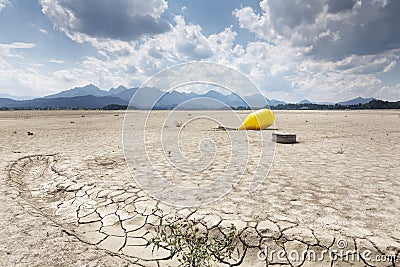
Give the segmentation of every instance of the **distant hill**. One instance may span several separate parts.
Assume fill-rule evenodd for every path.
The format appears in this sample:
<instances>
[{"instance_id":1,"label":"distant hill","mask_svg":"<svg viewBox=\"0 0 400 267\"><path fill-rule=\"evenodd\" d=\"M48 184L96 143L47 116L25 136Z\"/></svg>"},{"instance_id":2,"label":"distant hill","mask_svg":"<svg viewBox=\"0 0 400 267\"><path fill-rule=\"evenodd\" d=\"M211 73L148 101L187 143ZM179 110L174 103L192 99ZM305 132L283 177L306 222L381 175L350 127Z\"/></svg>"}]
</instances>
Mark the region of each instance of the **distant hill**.
<instances>
[{"instance_id":1,"label":"distant hill","mask_svg":"<svg viewBox=\"0 0 400 267\"><path fill-rule=\"evenodd\" d=\"M123 86L120 86L116 88L112 88L108 91L102 90L92 84L82 87L77 87L67 90L61 92L56 94L46 96L43 98L57 98L61 97L66 98L82 96L86 96L90 95L98 97L105 96L115 97L120 98L125 101L129 102L132 97L136 92L137 88L133 88L129 89Z\"/></svg>"},{"instance_id":2,"label":"distant hill","mask_svg":"<svg viewBox=\"0 0 400 267\"><path fill-rule=\"evenodd\" d=\"M0 109L73 109L77 108L90 109L120 109L129 105L131 108L146 109L152 108L159 109L171 109L175 108L188 109L225 109L231 107L237 109L262 108L268 104L272 109L342 109L360 107L370 108L375 107L381 108L386 107L392 108L397 105L384 102L372 102L375 98L363 98L359 97L348 101L340 102L336 104L330 103L315 103L305 99L296 104L287 104L286 102L273 99L268 99L261 94L257 94L241 97L234 93L226 95L214 90L211 90L203 94L181 92L177 91L164 92L157 88L150 87L140 88L127 88L123 86L112 88L108 91L100 89L92 84L82 87L77 87L55 94L40 98L29 100L16 100L8 98L0 98Z\"/></svg>"},{"instance_id":3,"label":"distant hill","mask_svg":"<svg viewBox=\"0 0 400 267\"><path fill-rule=\"evenodd\" d=\"M373 100L375 100L375 98L367 98L357 97L357 98L350 100L342 102L338 102L337 104L345 106L352 105L364 104L368 103Z\"/></svg>"},{"instance_id":4,"label":"distant hill","mask_svg":"<svg viewBox=\"0 0 400 267\"><path fill-rule=\"evenodd\" d=\"M299 104L311 104L312 102L306 99L304 99L300 101Z\"/></svg>"},{"instance_id":5,"label":"distant hill","mask_svg":"<svg viewBox=\"0 0 400 267\"><path fill-rule=\"evenodd\" d=\"M0 98L0 108L3 107L5 107L13 105L19 101L7 98Z\"/></svg>"},{"instance_id":6,"label":"distant hill","mask_svg":"<svg viewBox=\"0 0 400 267\"><path fill-rule=\"evenodd\" d=\"M267 99L262 95L260 94L253 94L255 95L246 96L242 98L247 102L240 105L238 106L244 106L247 104L248 106L255 107L263 107L267 105L268 103Z\"/></svg>"},{"instance_id":7,"label":"distant hill","mask_svg":"<svg viewBox=\"0 0 400 267\"><path fill-rule=\"evenodd\" d=\"M373 109L400 109L400 101L394 102L384 101L374 99L369 102L364 104L344 105L335 104L333 105L324 105L312 103L306 104L283 104L271 107L272 109L279 110L350 110Z\"/></svg>"},{"instance_id":8,"label":"distant hill","mask_svg":"<svg viewBox=\"0 0 400 267\"><path fill-rule=\"evenodd\" d=\"M173 91L169 92L163 94L162 92L162 96L159 100L157 104L158 107L166 107L170 106L175 107L191 99L193 99L199 97L199 95L197 94L191 93L191 94L183 92Z\"/></svg>"},{"instance_id":9,"label":"distant hill","mask_svg":"<svg viewBox=\"0 0 400 267\"><path fill-rule=\"evenodd\" d=\"M12 101L0 99L0 109L8 108L9 109L72 109L76 108L87 109L101 109L106 106L113 104L120 105L127 105L128 102L116 97L103 96L99 97L91 96L79 96L75 97L71 97L65 98L61 97L57 98L40 98L32 100L16 101Z\"/></svg>"},{"instance_id":10,"label":"distant hill","mask_svg":"<svg viewBox=\"0 0 400 267\"><path fill-rule=\"evenodd\" d=\"M113 96L118 97L128 102L130 101L132 97L136 92L138 88L134 88L128 89L124 87L126 89L122 90L116 90L117 92L114 91L110 96ZM108 92L111 92L112 88L111 90ZM122 89L119 87L118 87L118 88Z\"/></svg>"},{"instance_id":11,"label":"distant hill","mask_svg":"<svg viewBox=\"0 0 400 267\"><path fill-rule=\"evenodd\" d=\"M282 104L286 104L286 102L274 99L270 99L272 100L268 100L269 105L272 106L276 106Z\"/></svg>"},{"instance_id":12,"label":"distant hill","mask_svg":"<svg viewBox=\"0 0 400 267\"><path fill-rule=\"evenodd\" d=\"M125 101L129 102L137 92L134 101L131 105L142 109L152 108L152 105L156 102L155 108L162 109L167 109L174 108L179 105L182 107L188 107L189 104L183 106L180 104L195 98L205 98L197 101L190 101L191 105L195 104L196 108L203 109L211 109L222 108L227 106L238 107L245 107L260 108L266 106L267 103L272 106L286 103L283 101L266 99L263 95L257 94L249 96L241 97L233 93L226 95L220 93L214 90L210 90L204 94L189 93L174 91L164 92L156 88L131 88L129 89L123 86L112 88L108 91L102 90L92 84L82 87L77 87L55 94L44 97L45 98L57 98L61 97L66 98L90 95L98 97L103 96L110 96L117 97ZM206 101L210 98L219 101Z\"/></svg>"},{"instance_id":13,"label":"distant hill","mask_svg":"<svg viewBox=\"0 0 400 267\"><path fill-rule=\"evenodd\" d=\"M66 98L74 97L91 95L94 96L105 96L109 93L106 91L104 91L92 84L90 84L83 87L77 87L67 90L61 92L56 94L46 96L43 98L57 98L61 97Z\"/></svg>"},{"instance_id":14,"label":"distant hill","mask_svg":"<svg viewBox=\"0 0 400 267\"><path fill-rule=\"evenodd\" d=\"M108 95L116 95L123 92L127 90L127 88L126 87L121 85L122 86L120 86L116 88L112 88L108 91Z\"/></svg>"},{"instance_id":15,"label":"distant hill","mask_svg":"<svg viewBox=\"0 0 400 267\"><path fill-rule=\"evenodd\" d=\"M153 108L153 106L161 97L164 93L160 90L156 88L141 88L137 90L136 89L135 95L134 102L130 103L130 105L132 105L140 109L146 109Z\"/></svg>"}]
</instances>

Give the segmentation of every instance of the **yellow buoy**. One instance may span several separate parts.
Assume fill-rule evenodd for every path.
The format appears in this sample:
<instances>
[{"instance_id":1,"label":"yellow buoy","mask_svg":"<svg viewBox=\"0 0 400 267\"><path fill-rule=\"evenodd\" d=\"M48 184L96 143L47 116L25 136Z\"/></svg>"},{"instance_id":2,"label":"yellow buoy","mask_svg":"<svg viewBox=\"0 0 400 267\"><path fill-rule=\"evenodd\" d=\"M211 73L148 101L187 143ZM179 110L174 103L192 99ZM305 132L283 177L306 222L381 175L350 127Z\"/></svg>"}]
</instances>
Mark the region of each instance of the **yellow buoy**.
<instances>
[{"instance_id":1,"label":"yellow buoy","mask_svg":"<svg viewBox=\"0 0 400 267\"><path fill-rule=\"evenodd\" d=\"M274 115L272 111L268 109L261 109L257 111L250 113L243 122L241 126L240 125L239 130L262 130L267 128L273 124L274 122Z\"/></svg>"}]
</instances>

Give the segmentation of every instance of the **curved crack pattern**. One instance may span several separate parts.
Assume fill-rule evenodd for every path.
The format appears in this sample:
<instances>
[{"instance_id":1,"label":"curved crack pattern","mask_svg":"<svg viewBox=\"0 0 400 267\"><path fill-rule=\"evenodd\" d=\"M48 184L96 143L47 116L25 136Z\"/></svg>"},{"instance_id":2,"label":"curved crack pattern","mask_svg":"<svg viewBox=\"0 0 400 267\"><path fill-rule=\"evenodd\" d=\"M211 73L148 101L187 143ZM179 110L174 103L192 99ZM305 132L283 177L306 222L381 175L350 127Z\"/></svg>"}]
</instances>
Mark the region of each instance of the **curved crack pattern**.
<instances>
[{"instance_id":1,"label":"curved crack pattern","mask_svg":"<svg viewBox=\"0 0 400 267\"><path fill-rule=\"evenodd\" d=\"M9 183L18 189L21 198L64 229L69 234L73 235L83 242L94 245L111 253L127 259L139 265L147 266L151 261L158 265L173 264L174 260L169 250L165 249L153 250L148 244L158 226L161 217L177 214L202 225L209 236L221 233L233 223L239 232L239 238L233 257L228 261L221 259L220 265L239 266L269 266L317 266L316 262L311 259L312 253L327 251L332 255L319 262L319 266L332 266L339 262L345 265L352 265L352 261L339 253L338 240L346 240L347 249L354 251L352 255L359 258L361 263L367 266L396 266L396 261L380 263L367 261L361 251L370 250L373 255L387 255L389 251L398 257L400 252L398 239L385 240L369 235L352 237L341 234L339 230L335 231L307 228L301 222L278 216L261 220L257 218L232 219L233 212L228 207L226 213L208 209L174 209L147 196L132 180L122 181L112 181L110 174L124 168L124 161L120 158L112 159L102 156L84 162L84 168L68 171L71 167L69 161L57 155L34 155L22 158L14 162L9 169ZM284 255L270 254L272 250L277 252L281 251ZM299 253L300 257L293 259L293 251ZM263 250L269 257L263 257ZM84 172L85 168L92 172Z\"/></svg>"}]
</instances>

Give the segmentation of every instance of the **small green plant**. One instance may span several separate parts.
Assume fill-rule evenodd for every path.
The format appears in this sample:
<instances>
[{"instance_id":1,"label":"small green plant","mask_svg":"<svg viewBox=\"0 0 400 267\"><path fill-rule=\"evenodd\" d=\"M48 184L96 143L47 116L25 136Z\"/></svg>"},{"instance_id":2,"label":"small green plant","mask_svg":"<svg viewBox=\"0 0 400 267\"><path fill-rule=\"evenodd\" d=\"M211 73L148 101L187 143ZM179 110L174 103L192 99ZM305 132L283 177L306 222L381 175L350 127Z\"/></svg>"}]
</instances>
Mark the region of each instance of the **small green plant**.
<instances>
[{"instance_id":1,"label":"small green plant","mask_svg":"<svg viewBox=\"0 0 400 267\"><path fill-rule=\"evenodd\" d=\"M220 231L220 234L216 236L211 236L207 229L200 223L177 216L173 216L166 219L160 218L160 223L157 229L154 237L150 240L148 245L153 245L153 250L161 248L168 249L173 257L177 256L180 266L191 267L208 267L213 266L212 264L219 261L225 261L232 258L232 254L236 246L237 235L236 231L236 227L232 224L226 232Z\"/></svg>"}]
</instances>

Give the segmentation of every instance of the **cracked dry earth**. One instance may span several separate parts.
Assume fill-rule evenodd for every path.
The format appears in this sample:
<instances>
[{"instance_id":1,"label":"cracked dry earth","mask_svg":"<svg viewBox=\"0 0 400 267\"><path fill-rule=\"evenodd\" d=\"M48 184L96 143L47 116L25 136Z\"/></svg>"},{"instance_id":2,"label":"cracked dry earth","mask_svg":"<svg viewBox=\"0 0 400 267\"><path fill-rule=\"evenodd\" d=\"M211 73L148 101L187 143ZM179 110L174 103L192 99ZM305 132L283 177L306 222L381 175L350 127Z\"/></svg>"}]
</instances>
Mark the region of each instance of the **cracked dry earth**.
<instances>
[{"instance_id":1,"label":"cracked dry earth","mask_svg":"<svg viewBox=\"0 0 400 267\"><path fill-rule=\"evenodd\" d=\"M0 151L2 159L0 163L0 266L99 266L177 266L178 262L165 248L153 252L151 246L146 246L158 224L160 217L175 214L197 222L210 236L223 233L232 222L239 233L233 258L217 264L223 266L399 266L400 240L400 164L400 111L276 111L276 126L281 130L297 133L299 143L292 145L276 144L274 163L267 178L255 193L249 193L246 187L257 159L258 153L250 153L243 179L222 199L198 208L174 208L152 198L136 184L132 176L152 176L152 170L143 168L146 156L134 155L137 162L131 176L125 161L122 145L123 112L75 111L0 111ZM193 147L183 144L182 151L189 157L199 157L198 139L207 136L223 144L227 132L213 130L212 124L200 123L187 128L190 143L197 144ZM201 182L195 177L178 173L175 182L200 186ZM228 160L223 158L225 154L216 154L211 170L221 171ZM320 255L329 249L334 256L316 260L306 255ZM153 122L162 124L166 112L155 112ZM281 256L260 254L264 249L284 252ZM217 115L229 124L231 113L220 111ZM264 143L270 145L271 131L263 131ZM143 113L137 112L132 114L139 124L144 118ZM250 133L249 145L259 141L255 132ZM183 120L196 114L182 111L179 116ZM351 251L351 257L343 257L343 252ZM237 112L242 119L246 116L246 112ZM148 153L162 153L155 148ZM241 162L228 162L239 166ZM212 171L205 176L212 178ZM172 130L174 125L165 125Z\"/></svg>"}]
</instances>

